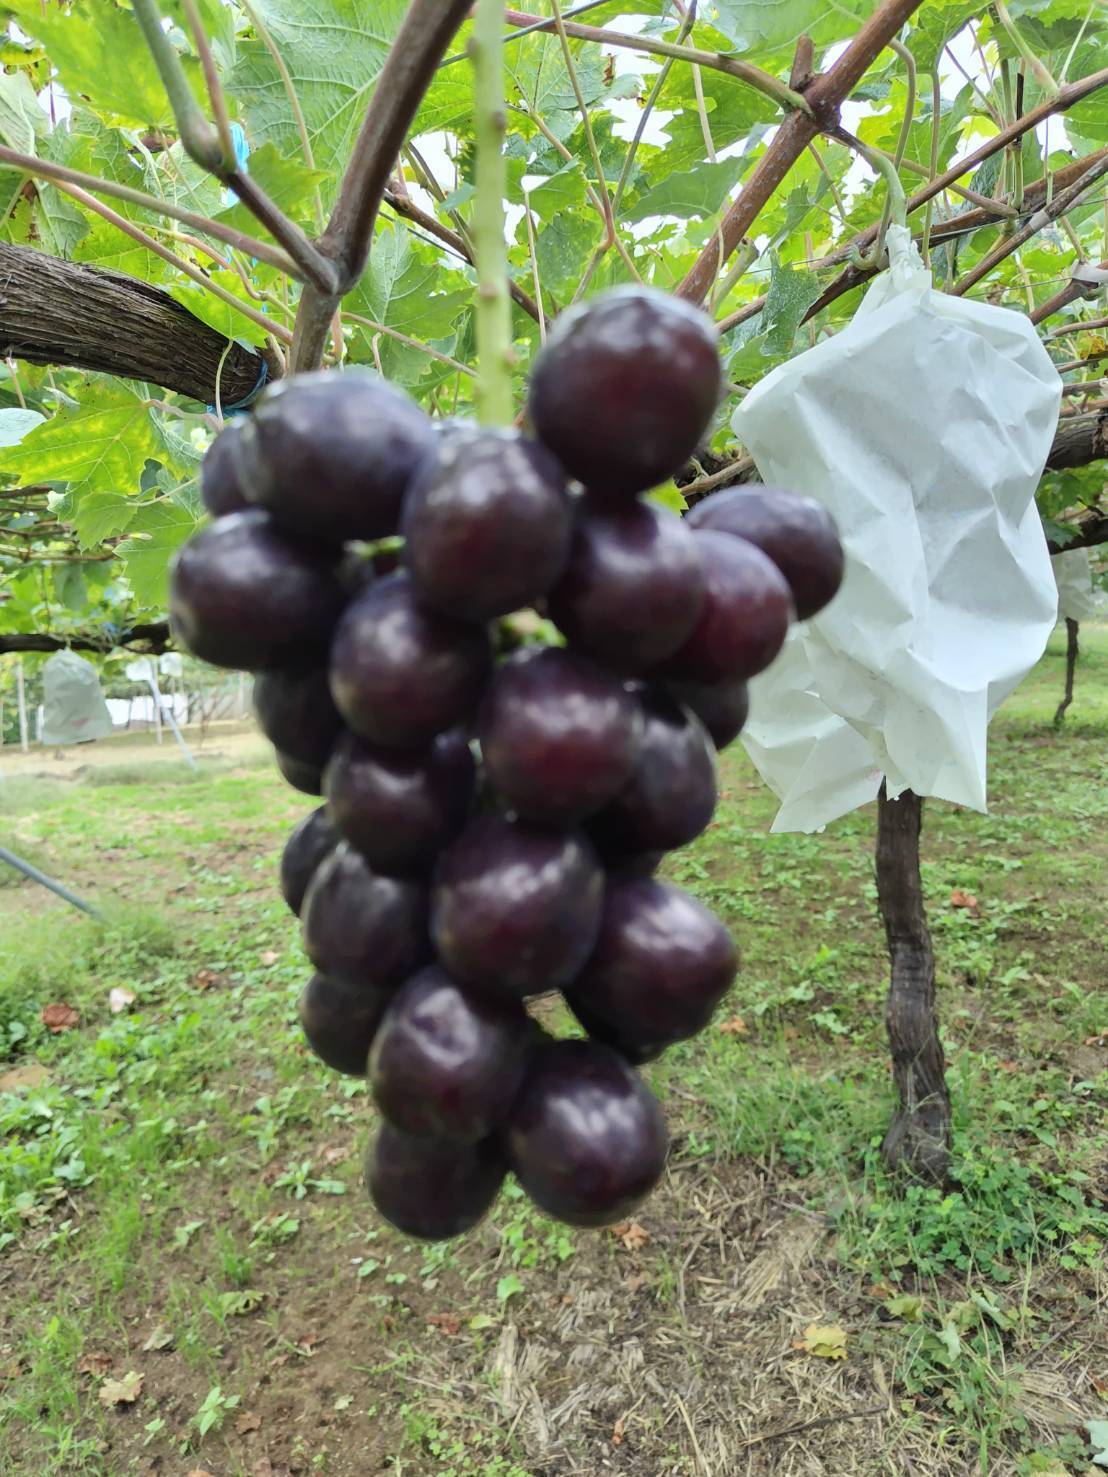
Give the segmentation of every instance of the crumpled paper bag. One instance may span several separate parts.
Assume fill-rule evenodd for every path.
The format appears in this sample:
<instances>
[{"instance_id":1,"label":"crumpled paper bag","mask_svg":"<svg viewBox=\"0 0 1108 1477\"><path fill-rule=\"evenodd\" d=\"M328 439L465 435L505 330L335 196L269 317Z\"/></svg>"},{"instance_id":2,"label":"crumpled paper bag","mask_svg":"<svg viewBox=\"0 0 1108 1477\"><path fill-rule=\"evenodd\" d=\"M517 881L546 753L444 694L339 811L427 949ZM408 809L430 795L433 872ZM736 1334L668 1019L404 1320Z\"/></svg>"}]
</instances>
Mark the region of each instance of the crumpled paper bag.
<instances>
[{"instance_id":1,"label":"crumpled paper bag","mask_svg":"<svg viewBox=\"0 0 1108 1477\"><path fill-rule=\"evenodd\" d=\"M1050 558L1058 590L1057 614L1058 620L1071 619L1079 622L1093 617L1097 613L1099 601L1092 585L1088 548L1064 550Z\"/></svg>"},{"instance_id":2,"label":"crumpled paper bag","mask_svg":"<svg viewBox=\"0 0 1108 1477\"><path fill-rule=\"evenodd\" d=\"M838 524L848 558L843 588L825 612L795 629L777 663L751 683L751 713L743 741L762 776L783 802L772 829L811 831L875 798L884 775L891 797L908 788L982 810L986 808L986 731L991 715L1039 659L1056 620L1057 592L1034 495L1057 424L1061 382L1029 319L1020 313L936 292L907 229L892 226L888 234L890 269L877 278L847 328L773 371L751 391L733 416L733 427L752 454L763 480L814 497L828 507Z\"/></svg>"}]
</instances>

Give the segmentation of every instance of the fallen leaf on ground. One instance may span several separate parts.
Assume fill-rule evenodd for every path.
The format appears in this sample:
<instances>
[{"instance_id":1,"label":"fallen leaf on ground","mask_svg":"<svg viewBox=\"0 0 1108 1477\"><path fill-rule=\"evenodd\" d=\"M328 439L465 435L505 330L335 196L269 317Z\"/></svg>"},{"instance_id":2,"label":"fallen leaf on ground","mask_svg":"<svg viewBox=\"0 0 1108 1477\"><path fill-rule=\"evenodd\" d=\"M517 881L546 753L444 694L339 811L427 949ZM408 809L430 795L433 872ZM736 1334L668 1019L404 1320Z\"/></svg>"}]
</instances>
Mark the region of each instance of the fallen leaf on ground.
<instances>
[{"instance_id":1,"label":"fallen leaf on ground","mask_svg":"<svg viewBox=\"0 0 1108 1477\"><path fill-rule=\"evenodd\" d=\"M187 1477L212 1477L212 1474L205 1469L192 1469L187 1475Z\"/></svg>"},{"instance_id":2,"label":"fallen leaf on ground","mask_svg":"<svg viewBox=\"0 0 1108 1477\"><path fill-rule=\"evenodd\" d=\"M821 1325L811 1324L805 1329L801 1340L793 1340L793 1347L816 1357L834 1360L847 1358L846 1342L847 1338L846 1331L839 1325Z\"/></svg>"},{"instance_id":3,"label":"fallen leaf on ground","mask_svg":"<svg viewBox=\"0 0 1108 1477\"><path fill-rule=\"evenodd\" d=\"M218 972L207 968L201 968L195 974L193 980L193 987L203 991L224 984L225 976Z\"/></svg>"},{"instance_id":4,"label":"fallen leaf on ground","mask_svg":"<svg viewBox=\"0 0 1108 1477\"><path fill-rule=\"evenodd\" d=\"M721 1033L731 1035L745 1035L749 1033L749 1029L744 1020L739 1016L735 1016L718 1024L718 1029Z\"/></svg>"},{"instance_id":5,"label":"fallen leaf on ground","mask_svg":"<svg viewBox=\"0 0 1108 1477\"><path fill-rule=\"evenodd\" d=\"M220 1305L223 1312L229 1316L243 1316L256 1310L265 1299L265 1293L255 1289L246 1289L226 1292L220 1295Z\"/></svg>"},{"instance_id":6,"label":"fallen leaf on ground","mask_svg":"<svg viewBox=\"0 0 1108 1477\"><path fill-rule=\"evenodd\" d=\"M92 1351L82 1356L77 1365L77 1372L101 1377L105 1375L111 1370L113 1362L112 1356L104 1352Z\"/></svg>"},{"instance_id":7,"label":"fallen leaf on ground","mask_svg":"<svg viewBox=\"0 0 1108 1477\"><path fill-rule=\"evenodd\" d=\"M296 1347L299 1352L307 1356L314 1354L316 1350L323 1340L322 1337L314 1334L309 1334L296 1341Z\"/></svg>"},{"instance_id":8,"label":"fallen leaf on ground","mask_svg":"<svg viewBox=\"0 0 1108 1477\"><path fill-rule=\"evenodd\" d=\"M977 896L959 889L955 889L951 892L950 899L951 906L958 909L964 909L970 911L976 911L979 906Z\"/></svg>"},{"instance_id":9,"label":"fallen leaf on ground","mask_svg":"<svg viewBox=\"0 0 1108 1477\"><path fill-rule=\"evenodd\" d=\"M428 1325L439 1329L447 1335L455 1335L460 1331L461 1323L459 1318L452 1314L429 1314L426 1319Z\"/></svg>"},{"instance_id":10,"label":"fallen leaf on ground","mask_svg":"<svg viewBox=\"0 0 1108 1477\"><path fill-rule=\"evenodd\" d=\"M129 1008L135 1001L136 997L134 992L124 987L117 986L110 989L108 999L111 1014L120 1014Z\"/></svg>"},{"instance_id":11,"label":"fallen leaf on ground","mask_svg":"<svg viewBox=\"0 0 1108 1477\"><path fill-rule=\"evenodd\" d=\"M161 1325L157 1325L142 1347L144 1352L155 1352L172 1348L175 1336Z\"/></svg>"},{"instance_id":12,"label":"fallen leaf on ground","mask_svg":"<svg viewBox=\"0 0 1108 1477\"><path fill-rule=\"evenodd\" d=\"M1097 1377L1092 1377L1091 1382L1093 1389L1102 1396L1108 1398L1108 1380L1101 1379Z\"/></svg>"},{"instance_id":13,"label":"fallen leaf on ground","mask_svg":"<svg viewBox=\"0 0 1108 1477\"><path fill-rule=\"evenodd\" d=\"M642 1274L635 1274L625 1279L625 1287L629 1292L634 1293L641 1289L646 1284L647 1278Z\"/></svg>"},{"instance_id":14,"label":"fallen leaf on ground","mask_svg":"<svg viewBox=\"0 0 1108 1477\"><path fill-rule=\"evenodd\" d=\"M352 1151L350 1145L332 1145L324 1148L320 1157L325 1165L332 1165L343 1162L349 1159Z\"/></svg>"},{"instance_id":15,"label":"fallen leaf on ground","mask_svg":"<svg viewBox=\"0 0 1108 1477\"><path fill-rule=\"evenodd\" d=\"M611 1233L617 1237L628 1251L636 1251L651 1240L650 1234L636 1222L623 1222L609 1228Z\"/></svg>"},{"instance_id":16,"label":"fallen leaf on ground","mask_svg":"<svg viewBox=\"0 0 1108 1477\"><path fill-rule=\"evenodd\" d=\"M340 1394L335 1397L331 1408L337 1412L341 1412L349 1408L353 1403L353 1396L346 1394Z\"/></svg>"},{"instance_id":17,"label":"fallen leaf on ground","mask_svg":"<svg viewBox=\"0 0 1108 1477\"><path fill-rule=\"evenodd\" d=\"M57 1034L72 1028L77 1025L79 1018L78 1012L71 1006L61 1003L47 1005L43 1007L40 1016L42 1023L51 1032Z\"/></svg>"},{"instance_id":18,"label":"fallen leaf on ground","mask_svg":"<svg viewBox=\"0 0 1108 1477\"><path fill-rule=\"evenodd\" d=\"M259 960L262 965L269 966L278 962L281 956L279 952L272 950L264 950L259 955Z\"/></svg>"},{"instance_id":19,"label":"fallen leaf on ground","mask_svg":"<svg viewBox=\"0 0 1108 1477\"><path fill-rule=\"evenodd\" d=\"M1084 1045L1089 1046L1108 1046L1108 1031L1103 1031L1095 1035L1085 1038ZM3 1079L0 1079L1 1084Z\"/></svg>"},{"instance_id":20,"label":"fallen leaf on ground","mask_svg":"<svg viewBox=\"0 0 1108 1477\"><path fill-rule=\"evenodd\" d=\"M13 1092L21 1088L35 1088L43 1085L49 1078L49 1073L46 1068L35 1062L15 1068L0 1075L0 1091Z\"/></svg>"},{"instance_id":21,"label":"fallen leaf on ground","mask_svg":"<svg viewBox=\"0 0 1108 1477\"><path fill-rule=\"evenodd\" d=\"M624 1423L623 1418L619 1418L615 1423L611 1438L612 1444L617 1447L621 1445L624 1439Z\"/></svg>"},{"instance_id":22,"label":"fallen leaf on ground","mask_svg":"<svg viewBox=\"0 0 1108 1477\"><path fill-rule=\"evenodd\" d=\"M133 1404L138 1398L142 1391L144 1383L144 1376L134 1371L130 1371L120 1380L105 1380L98 1393L99 1400L106 1408L113 1408L123 1404Z\"/></svg>"},{"instance_id":23,"label":"fallen leaf on ground","mask_svg":"<svg viewBox=\"0 0 1108 1477\"><path fill-rule=\"evenodd\" d=\"M20 1377L23 1372L23 1367L21 1362L17 1357L9 1360L0 1360L0 1384Z\"/></svg>"},{"instance_id":24,"label":"fallen leaf on ground","mask_svg":"<svg viewBox=\"0 0 1108 1477\"><path fill-rule=\"evenodd\" d=\"M241 1435L258 1431L262 1424L260 1415L254 1412L244 1411L238 1417L236 1423L236 1431Z\"/></svg>"}]
</instances>

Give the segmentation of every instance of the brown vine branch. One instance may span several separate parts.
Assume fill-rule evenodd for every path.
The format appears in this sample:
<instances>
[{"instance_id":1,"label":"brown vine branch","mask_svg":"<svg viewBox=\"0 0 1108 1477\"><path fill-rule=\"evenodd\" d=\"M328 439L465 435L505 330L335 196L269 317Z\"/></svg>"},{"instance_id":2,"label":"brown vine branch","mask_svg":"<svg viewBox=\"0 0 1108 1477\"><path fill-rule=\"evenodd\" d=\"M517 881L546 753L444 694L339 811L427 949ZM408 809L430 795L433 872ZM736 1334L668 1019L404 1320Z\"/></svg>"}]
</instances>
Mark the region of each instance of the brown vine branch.
<instances>
[{"instance_id":1,"label":"brown vine branch","mask_svg":"<svg viewBox=\"0 0 1108 1477\"><path fill-rule=\"evenodd\" d=\"M78 633L63 635L51 633L27 633L0 634L0 655L19 653L47 653L69 649L103 654L117 648L131 648L137 645L146 654L159 655L167 649L171 640L168 622L159 621L136 625L123 631L115 638Z\"/></svg>"},{"instance_id":2,"label":"brown vine branch","mask_svg":"<svg viewBox=\"0 0 1108 1477\"><path fill-rule=\"evenodd\" d=\"M721 265L732 255L801 154L818 135L837 126L839 109L879 54L921 4L923 0L884 0L827 73L816 76L804 91L812 116L794 110L787 116L741 192L723 218L718 233L708 242L676 291L678 296L697 304L705 302Z\"/></svg>"},{"instance_id":3,"label":"brown vine branch","mask_svg":"<svg viewBox=\"0 0 1108 1477\"><path fill-rule=\"evenodd\" d=\"M338 199L320 246L338 269L335 288L327 293L313 286L306 287L299 304L292 358L292 369L301 370L317 367L322 359L332 318L342 296L358 281L368 258L374 222L390 176L409 127L449 43L468 11L471 0L412 0L380 73L340 186Z\"/></svg>"}]
</instances>

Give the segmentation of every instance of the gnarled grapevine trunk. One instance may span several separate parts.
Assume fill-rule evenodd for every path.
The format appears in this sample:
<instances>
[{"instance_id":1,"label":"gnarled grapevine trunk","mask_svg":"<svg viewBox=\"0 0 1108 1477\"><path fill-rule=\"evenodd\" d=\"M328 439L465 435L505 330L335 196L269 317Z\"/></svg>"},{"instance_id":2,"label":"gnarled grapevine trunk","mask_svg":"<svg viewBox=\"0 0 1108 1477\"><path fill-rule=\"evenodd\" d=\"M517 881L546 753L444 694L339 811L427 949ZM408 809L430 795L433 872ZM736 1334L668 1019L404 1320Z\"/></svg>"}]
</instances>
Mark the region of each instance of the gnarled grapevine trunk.
<instances>
[{"instance_id":1,"label":"gnarled grapevine trunk","mask_svg":"<svg viewBox=\"0 0 1108 1477\"><path fill-rule=\"evenodd\" d=\"M1079 624L1077 620L1067 617L1065 621L1067 636L1067 646L1064 695L1054 715L1053 723L1055 727L1061 727L1066 712L1073 700L1076 663L1079 657Z\"/></svg>"},{"instance_id":2,"label":"gnarled grapevine trunk","mask_svg":"<svg viewBox=\"0 0 1108 1477\"><path fill-rule=\"evenodd\" d=\"M876 874L879 906L887 938L891 969L886 1019L899 1105L881 1147L886 1166L901 1168L926 1181L940 1184L947 1175L951 1145L951 1104L945 1080L945 1059L938 1032L933 953L923 902L919 849L922 809L922 798L910 791L891 801L883 783L878 799Z\"/></svg>"}]
</instances>

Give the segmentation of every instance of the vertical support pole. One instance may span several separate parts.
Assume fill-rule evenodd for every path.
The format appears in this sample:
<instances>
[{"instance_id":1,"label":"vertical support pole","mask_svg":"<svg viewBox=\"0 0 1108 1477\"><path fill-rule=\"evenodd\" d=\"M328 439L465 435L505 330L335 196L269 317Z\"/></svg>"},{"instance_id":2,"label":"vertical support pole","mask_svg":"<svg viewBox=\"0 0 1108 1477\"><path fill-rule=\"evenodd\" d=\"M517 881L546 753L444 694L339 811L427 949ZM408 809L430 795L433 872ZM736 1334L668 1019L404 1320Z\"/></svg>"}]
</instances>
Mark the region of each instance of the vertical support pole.
<instances>
[{"instance_id":1,"label":"vertical support pole","mask_svg":"<svg viewBox=\"0 0 1108 1477\"><path fill-rule=\"evenodd\" d=\"M28 728L27 718L24 674L22 660L16 662L16 684L20 739L21 749L23 753L29 752Z\"/></svg>"},{"instance_id":2,"label":"vertical support pole","mask_svg":"<svg viewBox=\"0 0 1108 1477\"><path fill-rule=\"evenodd\" d=\"M167 708L163 714L190 768L197 770L196 762L177 724L174 714ZM159 720L158 724L159 742L161 731L160 718L162 714L162 697L156 680L151 669L147 679L150 687L154 702L155 712Z\"/></svg>"}]
</instances>

